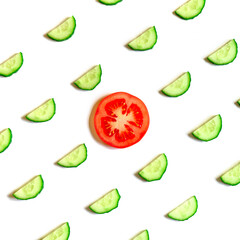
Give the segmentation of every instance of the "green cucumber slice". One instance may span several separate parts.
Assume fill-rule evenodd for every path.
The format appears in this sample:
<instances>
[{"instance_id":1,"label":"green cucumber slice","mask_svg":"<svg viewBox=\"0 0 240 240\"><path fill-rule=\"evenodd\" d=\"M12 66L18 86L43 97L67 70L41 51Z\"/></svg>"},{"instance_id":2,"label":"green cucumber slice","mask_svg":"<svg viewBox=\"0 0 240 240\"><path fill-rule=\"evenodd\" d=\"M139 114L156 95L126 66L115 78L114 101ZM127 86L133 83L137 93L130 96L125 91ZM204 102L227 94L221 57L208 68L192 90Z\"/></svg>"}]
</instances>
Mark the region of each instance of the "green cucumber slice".
<instances>
[{"instance_id":1,"label":"green cucumber slice","mask_svg":"<svg viewBox=\"0 0 240 240\"><path fill-rule=\"evenodd\" d=\"M21 67L23 63L23 56L21 52L19 52L8 59L2 63L0 65L0 76L8 77L17 72Z\"/></svg>"},{"instance_id":2,"label":"green cucumber slice","mask_svg":"<svg viewBox=\"0 0 240 240\"><path fill-rule=\"evenodd\" d=\"M138 173L141 177L147 181L151 181L160 180L165 172L168 164L166 155L165 154L161 154L156 158L149 164Z\"/></svg>"},{"instance_id":3,"label":"green cucumber slice","mask_svg":"<svg viewBox=\"0 0 240 240\"><path fill-rule=\"evenodd\" d=\"M87 149L85 144L82 144L80 145L64 157L57 162L58 165L65 167L76 167L78 166L86 160L87 156Z\"/></svg>"},{"instance_id":4,"label":"green cucumber slice","mask_svg":"<svg viewBox=\"0 0 240 240\"><path fill-rule=\"evenodd\" d=\"M114 189L108 193L95 202L89 206L89 210L90 209L94 212L100 214L107 213L118 207L118 204L121 197L117 189Z\"/></svg>"},{"instance_id":5,"label":"green cucumber slice","mask_svg":"<svg viewBox=\"0 0 240 240\"><path fill-rule=\"evenodd\" d=\"M172 211L168 213L168 217L169 217L175 220L182 221L186 220L193 216L197 211L198 205L197 198L194 196L193 196L187 200L174 209Z\"/></svg>"},{"instance_id":6,"label":"green cucumber slice","mask_svg":"<svg viewBox=\"0 0 240 240\"><path fill-rule=\"evenodd\" d=\"M22 200L26 200L34 198L41 192L44 186L44 184L43 179L41 175L38 175L23 186L20 189L13 193L13 196L18 199Z\"/></svg>"},{"instance_id":7,"label":"green cucumber slice","mask_svg":"<svg viewBox=\"0 0 240 240\"><path fill-rule=\"evenodd\" d=\"M99 0L100 3L107 5L116 5L118 3L122 1L123 0Z\"/></svg>"},{"instance_id":8,"label":"green cucumber slice","mask_svg":"<svg viewBox=\"0 0 240 240\"><path fill-rule=\"evenodd\" d=\"M63 224L59 227L50 233L45 237L41 240L65 240L69 239L70 231L70 227L68 222L67 222Z\"/></svg>"},{"instance_id":9,"label":"green cucumber slice","mask_svg":"<svg viewBox=\"0 0 240 240\"><path fill-rule=\"evenodd\" d=\"M179 16L181 18L185 20L193 19L194 18L199 15L202 11L205 5L205 0L190 0L178 8L175 12L175 14Z\"/></svg>"},{"instance_id":10,"label":"green cucumber slice","mask_svg":"<svg viewBox=\"0 0 240 240\"><path fill-rule=\"evenodd\" d=\"M157 34L155 26L153 26L144 32L139 36L133 40L129 43L128 44L129 47L134 50L143 51L148 50L153 48L157 41Z\"/></svg>"},{"instance_id":11,"label":"green cucumber slice","mask_svg":"<svg viewBox=\"0 0 240 240\"><path fill-rule=\"evenodd\" d=\"M233 62L236 57L238 52L238 48L237 43L235 40L236 39L233 39L227 42L227 43L210 55L206 58L212 63L218 65L225 65L230 63Z\"/></svg>"},{"instance_id":12,"label":"green cucumber slice","mask_svg":"<svg viewBox=\"0 0 240 240\"><path fill-rule=\"evenodd\" d=\"M78 79L73 83L77 86L77 87L83 90L92 90L101 82L101 78L102 72L101 66L100 64L94 67Z\"/></svg>"},{"instance_id":13,"label":"green cucumber slice","mask_svg":"<svg viewBox=\"0 0 240 240\"><path fill-rule=\"evenodd\" d=\"M26 116L27 119L34 122L44 122L48 121L55 115L56 107L55 103L53 98L44 103L28 114Z\"/></svg>"},{"instance_id":14,"label":"green cucumber slice","mask_svg":"<svg viewBox=\"0 0 240 240\"><path fill-rule=\"evenodd\" d=\"M4 152L9 146L12 140L12 133L10 128L9 128L2 130L0 133L0 153Z\"/></svg>"},{"instance_id":15,"label":"green cucumber slice","mask_svg":"<svg viewBox=\"0 0 240 240\"><path fill-rule=\"evenodd\" d=\"M76 26L76 21L74 17L75 16L71 16L59 25L49 32L47 34L48 37L56 41L63 41L69 39L74 33Z\"/></svg>"},{"instance_id":16,"label":"green cucumber slice","mask_svg":"<svg viewBox=\"0 0 240 240\"><path fill-rule=\"evenodd\" d=\"M231 169L229 170L220 177L221 181L226 184L234 186L240 183L240 163L239 163Z\"/></svg>"},{"instance_id":17,"label":"green cucumber slice","mask_svg":"<svg viewBox=\"0 0 240 240\"><path fill-rule=\"evenodd\" d=\"M192 133L193 136L200 140L205 141L209 141L214 139L217 138L222 128L222 119L220 115L220 113L209 120L193 132Z\"/></svg>"},{"instance_id":18,"label":"green cucumber slice","mask_svg":"<svg viewBox=\"0 0 240 240\"><path fill-rule=\"evenodd\" d=\"M145 230L143 231L133 238L130 240L149 240L149 235L148 230Z\"/></svg>"},{"instance_id":19,"label":"green cucumber slice","mask_svg":"<svg viewBox=\"0 0 240 240\"><path fill-rule=\"evenodd\" d=\"M191 81L191 76L189 72L186 72L179 77L173 82L171 83L161 91L166 95L170 97L177 97L182 95L189 89Z\"/></svg>"}]
</instances>

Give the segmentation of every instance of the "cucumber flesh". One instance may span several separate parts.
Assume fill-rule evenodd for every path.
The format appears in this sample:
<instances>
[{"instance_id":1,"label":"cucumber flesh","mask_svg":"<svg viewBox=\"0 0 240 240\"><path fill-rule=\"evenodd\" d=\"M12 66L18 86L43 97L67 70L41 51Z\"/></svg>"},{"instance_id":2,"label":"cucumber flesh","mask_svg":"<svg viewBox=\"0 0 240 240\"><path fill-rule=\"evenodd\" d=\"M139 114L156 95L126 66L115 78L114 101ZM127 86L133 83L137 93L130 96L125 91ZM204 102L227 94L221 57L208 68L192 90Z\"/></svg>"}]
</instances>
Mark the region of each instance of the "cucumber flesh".
<instances>
[{"instance_id":1,"label":"cucumber flesh","mask_svg":"<svg viewBox=\"0 0 240 240\"><path fill-rule=\"evenodd\" d=\"M27 119L34 122L45 122L50 120L54 115L56 110L54 109L56 108L55 103L53 98L52 98L28 114L26 116Z\"/></svg>"},{"instance_id":2,"label":"cucumber flesh","mask_svg":"<svg viewBox=\"0 0 240 240\"><path fill-rule=\"evenodd\" d=\"M225 173L220 177L223 183L234 186L235 185L239 184L240 182L240 163L239 163L231 169Z\"/></svg>"},{"instance_id":3,"label":"cucumber flesh","mask_svg":"<svg viewBox=\"0 0 240 240\"><path fill-rule=\"evenodd\" d=\"M160 180L165 172L167 167L168 161L167 163L167 158L165 154L162 154L156 158L149 164L138 173L141 177L147 181L151 181Z\"/></svg>"},{"instance_id":4,"label":"cucumber flesh","mask_svg":"<svg viewBox=\"0 0 240 240\"><path fill-rule=\"evenodd\" d=\"M6 77L8 77L17 72L21 67L23 63L23 56L21 52L18 53L14 55L4 62L0 64L0 75Z\"/></svg>"},{"instance_id":5,"label":"cucumber flesh","mask_svg":"<svg viewBox=\"0 0 240 240\"><path fill-rule=\"evenodd\" d=\"M86 160L87 156L87 149L85 145L86 144L82 144L79 146L64 157L57 162L58 164L59 165L65 167L76 167L78 166Z\"/></svg>"},{"instance_id":6,"label":"cucumber flesh","mask_svg":"<svg viewBox=\"0 0 240 240\"><path fill-rule=\"evenodd\" d=\"M175 14L179 16L181 18L185 20L193 19L194 18L199 15L202 11L205 5L205 0L190 0L178 8L175 12Z\"/></svg>"},{"instance_id":7,"label":"cucumber flesh","mask_svg":"<svg viewBox=\"0 0 240 240\"><path fill-rule=\"evenodd\" d=\"M21 200L25 200L34 198L42 191L44 184L43 180L41 175L39 175L37 176L31 180L26 184L18 190L15 192L13 194L14 197Z\"/></svg>"},{"instance_id":8,"label":"cucumber flesh","mask_svg":"<svg viewBox=\"0 0 240 240\"><path fill-rule=\"evenodd\" d=\"M220 115L220 114L215 116L205 123L191 134L200 140L205 141L209 141L214 139L217 138L222 128L222 119Z\"/></svg>"},{"instance_id":9,"label":"cucumber flesh","mask_svg":"<svg viewBox=\"0 0 240 240\"><path fill-rule=\"evenodd\" d=\"M117 189L114 189L108 193L98 200L88 207L94 212L100 214L107 213L118 207L118 204L121 197Z\"/></svg>"},{"instance_id":10,"label":"cucumber flesh","mask_svg":"<svg viewBox=\"0 0 240 240\"><path fill-rule=\"evenodd\" d=\"M99 0L100 3L107 5L114 5L122 1L123 0Z\"/></svg>"},{"instance_id":11,"label":"cucumber flesh","mask_svg":"<svg viewBox=\"0 0 240 240\"><path fill-rule=\"evenodd\" d=\"M9 146L12 140L12 133L10 128L8 128L0 132L0 153L4 152Z\"/></svg>"},{"instance_id":12,"label":"cucumber flesh","mask_svg":"<svg viewBox=\"0 0 240 240\"><path fill-rule=\"evenodd\" d=\"M156 43L157 41L157 34L155 26L153 26L147 30L139 36L130 42L128 45L131 49L136 50L142 51L152 49Z\"/></svg>"},{"instance_id":13,"label":"cucumber flesh","mask_svg":"<svg viewBox=\"0 0 240 240\"><path fill-rule=\"evenodd\" d=\"M212 63L218 65L225 65L230 63L233 62L236 57L238 52L238 48L237 43L235 40L236 39L233 39L229 41L219 49L207 57L208 60Z\"/></svg>"},{"instance_id":14,"label":"cucumber flesh","mask_svg":"<svg viewBox=\"0 0 240 240\"><path fill-rule=\"evenodd\" d=\"M79 88L83 90L92 90L101 82L101 78L102 72L101 65L99 64L90 70L74 82L75 85Z\"/></svg>"},{"instance_id":15,"label":"cucumber flesh","mask_svg":"<svg viewBox=\"0 0 240 240\"><path fill-rule=\"evenodd\" d=\"M130 240L149 240L149 235L148 230L146 230L142 231L142 232L132 239Z\"/></svg>"},{"instance_id":16,"label":"cucumber flesh","mask_svg":"<svg viewBox=\"0 0 240 240\"><path fill-rule=\"evenodd\" d=\"M195 196L193 196L187 200L173 210L169 213L168 212L168 217L169 217L175 220L182 221L189 219L191 217L197 212L198 204L197 200Z\"/></svg>"},{"instance_id":17,"label":"cucumber flesh","mask_svg":"<svg viewBox=\"0 0 240 240\"><path fill-rule=\"evenodd\" d=\"M67 222L63 224L59 227L53 231L41 240L65 240L69 239L70 231L70 227L68 222Z\"/></svg>"},{"instance_id":18,"label":"cucumber flesh","mask_svg":"<svg viewBox=\"0 0 240 240\"><path fill-rule=\"evenodd\" d=\"M69 39L73 34L75 30L76 26L76 21L74 17L74 16L67 18L63 23L62 23L58 26L49 32L47 34L48 37L56 41L63 41Z\"/></svg>"},{"instance_id":19,"label":"cucumber flesh","mask_svg":"<svg viewBox=\"0 0 240 240\"><path fill-rule=\"evenodd\" d=\"M173 82L163 89L162 92L166 95L172 97L177 97L182 95L189 89L191 81L191 76L189 72L187 72L183 74Z\"/></svg>"}]
</instances>

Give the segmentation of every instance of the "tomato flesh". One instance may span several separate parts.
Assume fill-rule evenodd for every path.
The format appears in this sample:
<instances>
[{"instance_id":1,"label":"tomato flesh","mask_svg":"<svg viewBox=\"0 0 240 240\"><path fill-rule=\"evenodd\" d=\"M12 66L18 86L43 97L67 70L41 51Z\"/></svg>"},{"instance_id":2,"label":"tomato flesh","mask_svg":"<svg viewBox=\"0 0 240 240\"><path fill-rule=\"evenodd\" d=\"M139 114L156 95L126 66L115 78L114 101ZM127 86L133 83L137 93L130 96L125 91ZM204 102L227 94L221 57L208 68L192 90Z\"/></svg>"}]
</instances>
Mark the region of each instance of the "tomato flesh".
<instances>
[{"instance_id":1,"label":"tomato flesh","mask_svg":"<svg viewBox=\"0 0 240 240\"><path fill-rule=\"evenodd\" d=\"M122 92L118 92L109 95L102 100L99 104L96 111L94 119L94 123L96 131L99 137L106 143L114 147L121 148L128 147L138 142L145 134L148 128L149 124L149 116L148 111L144 103L138 98L134 96L127 93Z\"/></svg>"}]
</instances>

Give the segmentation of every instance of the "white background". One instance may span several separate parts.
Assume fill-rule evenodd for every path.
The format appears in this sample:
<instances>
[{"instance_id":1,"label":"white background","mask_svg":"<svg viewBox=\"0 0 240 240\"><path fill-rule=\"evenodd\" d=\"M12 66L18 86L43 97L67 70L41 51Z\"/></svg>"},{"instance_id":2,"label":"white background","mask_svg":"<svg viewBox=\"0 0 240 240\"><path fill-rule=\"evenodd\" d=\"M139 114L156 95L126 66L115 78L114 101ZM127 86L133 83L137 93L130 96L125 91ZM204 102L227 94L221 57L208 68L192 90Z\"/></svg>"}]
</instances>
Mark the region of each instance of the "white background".
<instances>
[{"instance_id":1,"label":"white background","mask_svg":"<svg viewBox=\"0 0 240 240\"><path fill-rule=\"evenodd\" d=\"M0 239L9 240L28 240L39 239L54 228L67 221L71 228L70 240L103 240L128 240L144 229L149 229L150 240L195 239L237 239L239 235L240 191L239 186L232 187L219 183L216 179L240 160L239 140L240 126L240 109L235 103L240 97L240 57L227 66L213 66L203 59L209 54L232 38L240 43L239 16L239 1L207 0L204 10L197 18L187 21L182 20L172 13L176 8L185 2L181 0L164 1L154 0L125 0L114 6L105 6L94 0L58 0L47 1L13 0L2 2L0 12L1 31L0 44L0 63L20 50L23 54L24 63L21 69L9 78L0 78L0 96L1 108L0 129L11 128L13 135L12 143L6 151L0 155ZM91 111L100 98L117 91L125 91L142 99L148 108L150 116L150 127L144 138L134 146L124 149L114 149L102 144L94 135L90 119ZM189 137L189 133L212 116L220 113L223 120L223 128L218 138L210 142L201 142ZM165 153L168 159L168 168L162 179L151 183L140 180L134 174L161 153ZM118 208L107 214L99 215L91 213L85 208L90 204L113 188L118 188L121 198ZM9 196L13 191L38 174L42 174L44 181L44 189L37 198L25 201L13 199ZM124 47L128 42L153 25L157 27L158 41L153 49L145 52L135 52ZM158 93L162 88L185 71L190 71L192 78L191 87L187 93L178 98L170 98ZM51 121L43 123L31 123L21 119L24 115L50 98L54 98L56 103L56 114ZM73 87L71 83L88 70L97 64L101 64L103 72L102 81L93 91L84 92ZM197 213L187 221L179 222L164 217L167 213L192 195L196 195L199 205ZM63 42L55 42L43 36L65 18L73 15L76 19L77 26L73 37ZM57 160L81 143L85 143L88 150L88 159L76 169L66 169L55 165Z\"/></svg>"}]
</instances>

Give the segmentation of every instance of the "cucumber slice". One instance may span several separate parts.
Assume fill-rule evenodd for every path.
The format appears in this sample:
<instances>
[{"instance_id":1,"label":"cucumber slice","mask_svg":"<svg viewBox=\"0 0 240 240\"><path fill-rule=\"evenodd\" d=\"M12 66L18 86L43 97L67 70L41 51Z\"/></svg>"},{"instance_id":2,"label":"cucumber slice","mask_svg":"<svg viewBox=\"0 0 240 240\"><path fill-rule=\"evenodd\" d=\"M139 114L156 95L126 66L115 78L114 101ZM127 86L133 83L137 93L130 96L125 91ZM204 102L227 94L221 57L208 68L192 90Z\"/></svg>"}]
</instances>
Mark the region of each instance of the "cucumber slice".
<instances>
[{"instance_id":1,"label":"cucumber slice","mask_svg":"<svg viewBox=\"0 0 240 240\"><path fill-rule=\"evenodd\" d=\"M34 122L45 122L50 120L55 114L55 107L56 109L55 103L53 98L44 103L28 114L26 116L27 119Z\"/></svg>"},{"instance_id":2,"label":"cucumber slice","mask_svg":"<svg viewBox=\"0 0 240 240\"><path fill-rule=\"evenodd\" d=\"M12 140L12 133L10 128L8 128L0 132L0 153L4 152L9 146Z\"/></svg>"},{"instance_id":3,"label":"cucumber slice","mask_svg":"<svg viewBox=\"0 0 240 240\"><path fill-rule=\"evenodd\" d=\"M138 173L141 177L147 181L151 181L160 180L165 172L167 167L168 161L167 163L167 158L165 154L162 154L156 158L149 164Z\"/></svg>"},{"instance_id":4,"label":"cucumber slice","mask_svg":"<svg viewBox=\"0 0 240 240\"><path fill-rule=\"evenodd\" d=\"M207 57L208 60L212 63L218 65L225 65L230 63L233 62L236 57L238 52L238 48L237 43L235 40L236 39L233 39L229 41L219 49Z\"/></svg>"},{"instance_id":5,"label":"cucumber slice","mask_svg":"<svg viewBox=\"0 0 240 240\"><path fill-rule=\"evenodd\" d=\"M157 41L157 34L155 26L153 26L147 30L139 36L130 42L128 45L131 49L141 51L148 50L153 48Z\"/></svg>"},{"instance_id":6,"label":"cucumber slice","mask_svg":"<svg viewBox=\"0 0 240 240\"><path fill-rule=\"evenodd\" d=\"M187 72L183 74L173 82L163 89L162 92L166 95L172 97L177 97L182 95L189 89L191 81L191 76L189 72Z\"/></svg>"},{"instance_id":7,"label":"cucumber slice","mask_svg":"<svg viewBox=\"0 0 240 240\"><path fill-rule=\"evenodd\" d=\"M137 235L137 236L132 239L133 240L149 240L149 235L148 230L145 230L143 231Z\"/></svg>"},{"instance_id":8,"label":"cucumber slice","mask_svg":"<svg viewBox=\"0 0 240 240\"><path fill-rule=\"evenodd\" d=\"M102 72L101 65L99 64L90 70L74 82L75 85L79 88L83 90L92 90L101 82L101 78Z\"/></svg>"},{"instance_id":9,"label":"cucumber slice","mask_svg":"<svg viewBox=\"0 0 240 240\"><path fill-rule=\"evenodd\" d=\"M118 204L121 197L117 189L114 189L108 193L92 204L88 207L94 212L100 214L107 213L118 207Z\"/></svg>"},{"instance_id":10,"label":"cucumber slice","mask_svg":"<svg viewBox=\"0 0 240 240\"><path fill-rule=\"evenodd\" d=\"M189 219L191 217L197 212L198 204L197 200L195 196L193 196L181 204L169 213L168 212L168 217L169 217L175 220L182 221Z\"/></svg>"},{"instance_id":11,"label":"cucumber slice","mask_svg":"<svg viewBox=\"0 0 240 240\"><path fill-rule=\"evenodd\" d=\"M13 196L18 199L23 200L31 199L36 197L42 190L44 186L44 183L41 175L38 175L23 186L20 189L13 193Z\"/></svg>"},{"instance_id":12,"label":"cucumber slice","mask_svg":"<svg viewBox=\"0 0 240 240\"><path fill-rule=\"evenodd\" d=\"M223 183L234 186L240 183L240 163L239 163L231 169L229 170L220 177L220 179L221 179Z\"/></svg>"},{"instance_id":13,"label":"cucumber slice","mask_svg":"<svg viewBox=\"0 0 240 240\"><path fill-rule=\"evenodd\" d=\"M123 0L99 0L100 3L107 5L116 5L118 3L122 1Z\"/></svg>"},{"instance_id":14,"label":"cucumber slice","mask_svg":"<svg viewBox=\"0 0 240 240\"><path fill-rule=\"evenodd\" d=\"M65 240L69 239L70 231L70 227L68 222L67 222L63 224L59 227L50 233L45 237L41 240Z\"/></svg>"},{"instance_id":15,"label":"cucumber slice","mask_svg":"<svg viewBox=\"0 0 240 240\"><path fill-rule=\"evenodd\" d=\"M69 39L74 33L76 26L76 21L74 17L74 16L73 16L67 19L62 23L55 28L49 32L47 34L48 37L56 41L63 41Z\"/></svg>"},{"instance_id":16,"label":"cucumber slice","mask_svg":"<svg viewBox=\"0 0 240 240\"><path fill-rule=\"evenodd\" d=\"M7 60L0 64L0 76L8 77L17 72L21 67L23 63L23 56L21 52L19 52L11 57Z\"/></svg>"},{"instance_id":17,"label":"cucumber slice","mask_svg":"<svg viewBox=\"0 0 240 240\"><path fill-rule=\"evenodd\" d=\"M178 8L175 12L175 14L179 16L181 18L185 20L193 19L194 18L199 15L202 11L205 5L205 0L190 0Z\"/></svg>"},{"instance_id":18,"label":"cucumber slice","mask_svg":"<svg viewBox=\"0 0 240 240\"><path fill-rule=\"evenodd\" d=\"M65 167L76 167L78 166L86 160L87 156L87 149L85 145L86 144L82 144L76 148L64 157L57 162L58 165Z\"/></svg>"},{"instance_id":19,"label":"cucumber slice","mask_svg":"<svg viewBox=\"0 0 240 240\"><path fill-rule=\"evenodd\" d=\"M204 141L209 141L214 139L217 138L222 128L222 119L220 115L220 113L209 120L193 132L192 135L198 139Z\"/></svg>"}]
</instances>

